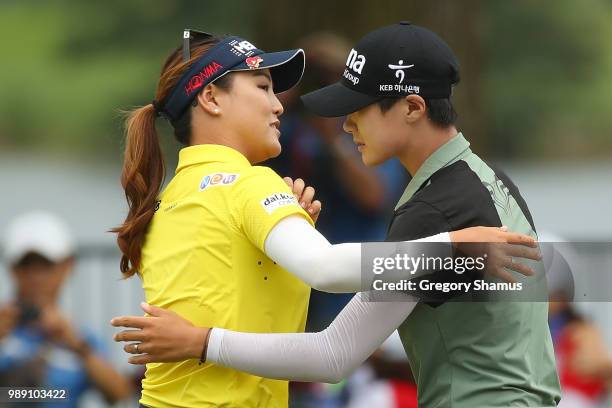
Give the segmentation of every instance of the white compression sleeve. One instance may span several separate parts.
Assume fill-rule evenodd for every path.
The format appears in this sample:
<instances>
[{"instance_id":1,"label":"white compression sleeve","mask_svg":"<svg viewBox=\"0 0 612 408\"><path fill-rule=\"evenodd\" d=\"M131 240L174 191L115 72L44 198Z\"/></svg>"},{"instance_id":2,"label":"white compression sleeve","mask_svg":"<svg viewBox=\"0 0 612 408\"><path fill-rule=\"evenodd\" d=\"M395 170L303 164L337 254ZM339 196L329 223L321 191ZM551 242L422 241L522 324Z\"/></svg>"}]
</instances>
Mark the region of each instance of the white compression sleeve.
<instances>
[{"instance_id":1,"label":"white compression sleeve","mask_svg":"<svg viewBox=\"0 0 612 408\"><path fill-rule=\"evenodd\" d=\"M336 293L348 293L361 291L361 243L346 243L333 245L304 219L299 216L290 216L279 221L269 233L264 244L265 252L268 257L313 288L322 291ZM408 242L443 242L450 243L450 237L448 233L442 233L433 236ZM448 244L448 255L451 256L451 246ZM408 247L416 252L418 248ZM421 254L419 250L415 257Z\"/></svg>"},{"instance_id":2,"label":"white compression sleeve","mask_svg":"<svg viewBox=\"0 0 612 408\"><path fill-rule=\"evenodd\" d=\"M363 293L357 293L326 330L316 333L264 334L238 332L214 328L210 334L207 361L263 377L288 380L335 383L346 377L379 347L407 317L417 304L414 298L402 293L396 293L398 302L369 302L362 299Z\"/></svg>"}]
</instances>

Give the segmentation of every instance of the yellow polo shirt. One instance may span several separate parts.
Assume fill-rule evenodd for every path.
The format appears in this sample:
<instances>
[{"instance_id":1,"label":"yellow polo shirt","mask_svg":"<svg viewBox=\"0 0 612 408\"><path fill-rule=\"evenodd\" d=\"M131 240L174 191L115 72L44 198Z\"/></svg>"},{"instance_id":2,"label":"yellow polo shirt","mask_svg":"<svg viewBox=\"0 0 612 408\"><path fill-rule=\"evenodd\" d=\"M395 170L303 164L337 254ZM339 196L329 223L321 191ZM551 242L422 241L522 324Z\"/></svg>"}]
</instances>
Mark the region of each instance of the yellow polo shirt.
<instances>
[{"instance_id":1,"label":"yellow polo shirt","mask_svg":"<svg viewBox=\"0 0 612 408\"><path fill-rule=\"evenodd\" d=\"M277 222L290 215L299 214L312 223L311 219L299 205L286 184L274 171L266 167L253 166L236 150L220 145L196 145L181 149L176 174L162 193L142 250L141 275L147 302L174 311L198 326L217 327L247 332L299 332L304 330L310 289L307 285L274 263L263 251L266 237ZM208 363L198 366L198 359L177 363L148 363L140 403L152 407L286 407L288 403L288 382L266 379Z\"/></svg>"}]
</instances>

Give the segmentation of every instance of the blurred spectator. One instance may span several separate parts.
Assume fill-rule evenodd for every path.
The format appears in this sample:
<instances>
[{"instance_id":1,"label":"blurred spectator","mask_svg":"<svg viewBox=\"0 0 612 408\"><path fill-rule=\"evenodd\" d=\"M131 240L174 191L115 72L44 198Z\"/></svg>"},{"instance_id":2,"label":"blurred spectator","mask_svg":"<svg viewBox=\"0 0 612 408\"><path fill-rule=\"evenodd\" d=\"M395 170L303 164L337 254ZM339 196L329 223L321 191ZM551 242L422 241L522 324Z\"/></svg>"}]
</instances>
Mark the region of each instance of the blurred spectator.
<instances>
[{"instance_id":1,"label":"blurred spectator","mask_svg":"<svg viewBox=\"0 0 612 408\"><path fill-rule=\"evenodd\" d=\"M364 165L351 137L342 130L343 118L325 118L312 115L304 110L298 95L336 82L341 76L350 47L345 40L331 33L320 32L306 37L297 45L306 51L306 71L300 84L289 92L280 95L286 113L281 117L281 141L283 148L281 155L266 163L283 176L301 178L316 189L317 198L322 202L323 210L316 227L333 243L378 241L383 239L392 207L406 185L408 176L399 162L393 160L375 168L369 168ZM311 298L307 331L319 330L327 326L352 296L324 294L313 291Z\"/></svg>"},{"instance_id":2,"label":"blurred spectator","mask_svg":"<svg viewBox=\"0 0 612 408\"><path fill-rule=\"evenodd\" d=\"M91 387L99 390L110 404L128 398L131 392L129 381L120 374L102 357L101 342L90 333L76 328L59 309L58 300L63 284L74 268L74 246L69 232L63 222L50 214L38 212L25 214L14 220L8 228L5 238L5 256L15 284L14 300L7 304L0 305L0 387L34 387L66 390L69 400L57 404L62 407L76 407L80 396ZM55 406L42 403L38 406Z\"/></svg>"},{"instance_id":3,"label":"blurred spectator","mask_svg":"<svg viewBox=\"0 0 612 408\"><path fill-rule=\"evenodd\" d=\"M418 408L417 389L405 351L398 333L395 331L369 359L367 363L361 367L357 371L351 378L348 385L350 398L346 408Z\"/></svg>"},{"instance_id":4,"label":"blurred spectator","mask_svg":"<svg viewBox=\"0 0 612 408\"><path fill-rule=\"evenodd\" d=\"M612 378L612 359L606 347L601 333L595 325L582 317L574 308L570 302L550 302L550 322L562 391L562 397L559 407L572 408L594 408L603 406Z\"/></svg>"},{"instance_id":5,"label":"blurred spectator","mask_svg":"<svg viewBox=\"0 0 612 408\"><path fill-rule=\"evenodd\" d=\"M562 255L560 249L569 250L563 245L556 245L552 244L544 244L543 256L546 265L550 296L549 311L549 322L561 385L562 397L559 407L566 408L593 408L602 407L608 394L608 390L612 382L612 358L606 348L602 334L594 324L583 317L575 308L571 302L574 296L574 284L570 266L566 257L572 258L570 253Z\"/></svg>"}]
</instances>

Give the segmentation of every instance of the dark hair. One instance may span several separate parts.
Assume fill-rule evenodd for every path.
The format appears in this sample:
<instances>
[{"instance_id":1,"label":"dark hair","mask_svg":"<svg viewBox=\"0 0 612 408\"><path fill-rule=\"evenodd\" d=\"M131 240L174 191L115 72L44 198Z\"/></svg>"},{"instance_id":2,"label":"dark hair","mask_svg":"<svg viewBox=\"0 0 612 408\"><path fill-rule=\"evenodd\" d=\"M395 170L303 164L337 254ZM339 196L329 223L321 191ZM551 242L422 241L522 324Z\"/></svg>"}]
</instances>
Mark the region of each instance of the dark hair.
<instances>
[{"instance_id":1,"label":"dark hair","mask_svg":"<svg viewBox=\"0 0 612 408\"><path fill-rule=\"evenodd\" d=\"M121 182L124 189L129 209L128 214L123 224L110 230L117 234L117 242L122 254L119 268L126 278L137 273L140 266L141 250L149 224L155 211L156 202L165 177L165 167L162 152L155 125L156 113L153 105L149 104L130 111L125 124L126 141ZM182 46L175 49L165 61L159 78L155 97L156 101L163 101L176 85L186 70L205 53L219 42L223 38L212 36L192 42L190 46L191 59L184 63L182 59ZM189 145L191 137L191 111L189 107L180 118L172 122L176 139L184 145ZM231 73L215 81L215 85L223 89L229 89L231 85Z\"/></svg>"},{"instance_id":2,"label":"dark hair","mask_svg":"<svg viewBox=\"0 0 612 408\"><path fill-rule=\"evenodd\" d=\"M31 267L36 267L38 266L48 268L54 265L54 262L49 259L41 254L34 252L30 251L25 254L15 262L13 263L12 268L15 269L23 269Z\"/></svg>"},{"instance_id":3,"label":"dark hair","mask_svg":"<svg viewBox=\"0 0 612 408\"><path fill-rule=\"evenodd\" d=\"M434 124L440 127L447 127L455 124L457 119L457 114L450 99L451 98L424 98L427 108L427 116ZM377 103L383 113L385 113L391 109L399 100L403 99L403 97L389 97L381 100Z\"/></svg>"}]
</instances>

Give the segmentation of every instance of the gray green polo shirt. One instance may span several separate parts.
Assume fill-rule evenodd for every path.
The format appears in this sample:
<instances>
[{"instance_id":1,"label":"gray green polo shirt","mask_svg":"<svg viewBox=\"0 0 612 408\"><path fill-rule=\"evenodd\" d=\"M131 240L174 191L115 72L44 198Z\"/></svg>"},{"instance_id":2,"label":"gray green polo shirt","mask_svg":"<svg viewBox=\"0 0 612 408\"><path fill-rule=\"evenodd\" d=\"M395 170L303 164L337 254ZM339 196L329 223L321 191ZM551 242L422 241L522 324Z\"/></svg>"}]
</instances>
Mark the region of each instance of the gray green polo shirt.
<instances>
[{"instance_id":1,"label":"gray green polo shirt","mask_svg":"<svg viewBox=\"0 0 612 408\"><path fill-rule=\"evenodd\" d=\"M399 329L418 387L419 406L429 408L524 407L547 407L556 406L561 397L548 321L548 304L544 302L522 302L465 301L432 304L420 303ZM458 134L429 157L413 177L397 205L388 233L387 241L409 240L473 226L508 226L510 230L536 236L534 224L525 202L516 187L504 173L493 169L472 152L463 134ZM543 272L543 264L535 263L541 277ZM545 287L534 285L535 289L545 291Z\"/></svg>"}]
</instances>

